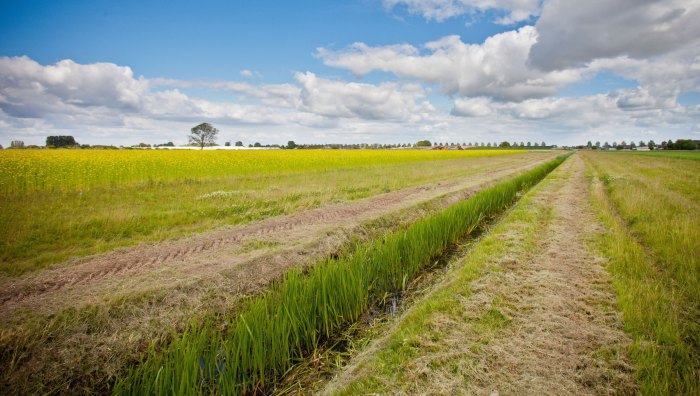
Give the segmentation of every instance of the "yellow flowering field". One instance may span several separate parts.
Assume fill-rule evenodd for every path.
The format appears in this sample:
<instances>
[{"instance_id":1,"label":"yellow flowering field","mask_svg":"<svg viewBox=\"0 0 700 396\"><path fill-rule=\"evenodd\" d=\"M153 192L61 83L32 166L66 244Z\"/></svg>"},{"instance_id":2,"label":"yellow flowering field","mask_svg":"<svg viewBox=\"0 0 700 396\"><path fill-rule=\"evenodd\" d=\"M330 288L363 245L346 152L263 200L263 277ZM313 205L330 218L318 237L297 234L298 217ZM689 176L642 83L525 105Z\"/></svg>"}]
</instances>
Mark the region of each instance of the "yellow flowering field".
<instances>
[{"instance_id":1,"label":"yellow flowering field","mask_svg":"<svg viewBox=\"0 0 700 396\"><path fill-rule=\"evenodd\" d=\"M459 150L445 151L419 150L220 150L208 151L184 150L1 150L0 155L0 192L6 194L46 190L77 190L101 186L118 186L129 183L180 179L262 175L268 176L302 172L313 172L340 169L371 167L392 164L459 158L505 155L523 151L511 150Z\"/></svg>"}]
</instances>

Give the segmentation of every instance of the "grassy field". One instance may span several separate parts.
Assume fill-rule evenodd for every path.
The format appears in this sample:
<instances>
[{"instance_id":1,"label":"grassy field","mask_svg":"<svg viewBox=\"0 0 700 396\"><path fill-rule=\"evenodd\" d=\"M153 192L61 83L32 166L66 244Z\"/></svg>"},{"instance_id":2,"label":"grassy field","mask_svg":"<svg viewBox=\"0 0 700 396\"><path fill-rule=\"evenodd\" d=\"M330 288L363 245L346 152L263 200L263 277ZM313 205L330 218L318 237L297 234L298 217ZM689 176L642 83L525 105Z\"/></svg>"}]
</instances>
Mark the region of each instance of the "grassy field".
<instances>
[{"instance_id":1,"label":"grassy field","mask_svg":"<svg viewBox=\"0 0 700 396\"><path fill-rule=\"evenodd\" d=\"M505 393L696 394L700 393L700 193L700 157L691 152L579 152L565 160L554 152L470 151L260 151L256 152L78 151L28 151L25 158L17 151L0 152L0 222L7 225L0 232L0 281L19 294L16 300L5 290L1 308L12 315L0 328L1 390L18 393L209 394L276 393L291 380L303 392L317 391L299 384L322 384L330 372L338 374L325 393L483 393L498 389ZM309 223L275 222L275 231L261 231L203 252L188 244L188 257L168 258L193 238L152 245L160 262L151 266L150 245L131 250L149 258L110 268L111 258L45 268L76 257L145 242L156 242L189 235L238 224L255 230L260 220L285 214L298 215L305 220L322 205L320 218ZM424 194L366 218L353 218L358 225L336 250L310 252L304 238L328 236L349 217L326 217L329 204L355 208L361 198L417 186ZM365 350L325 351L353 329L367 326L374 311L408 293L407 305L376 330L365 329L375 340L362 340ZM499 219L466 249L454 247L487 219ZM345 357L313 374L323 352ZM467 180L448 195L430 183ZM300 259L307 261L262 274L274 267L271 260ZM267 280L244 292L241 276ZM424 272L448 257L448 269L436 275ZM412 298L406 287L426 278L417 299ZM255 272L236 265L265 260ZM43 279L61 273L63 284Z\"/></svg>"},{"instance_id":2,"label":"grassy field","mask_svg":"<svg viewBox=\"0 0 700 396\"><path fill-rule=\"evenodd\" d=\"M633 357L643 394L699 394L700 388L700 257L697 250L700 245L700 162L678 158L671 151L669 156L665 152L653 159L648 156L622 155L615 153L585 153L584 157L592 169L591 175L597 180L592 191L592 198L598 209L602 220L610 231L600 239L600 247L611 260L609 269L615 276L615 285L619 298L619 306L624 315L625 328L634 337Z\"/></svg>"},{"instance_id":3,"label":"grassy field","mask_svg":"<svg viewBox=\"0 0 700 396\"><path fill-rule=\"evenodd\" d=\"M235 225L335 202L347 201L433 181L469 176L509 162L514 151L503 150L465 151L375 150L333 151L97 151L84 150L0 151L0 224L6 225L0 229L0 273L16 275L75 257L107 251L116 247L161 240L228 225Z\"/></svg>"},{"instance_id":4,"label":"grassy field","mask_svg":"<svg viewBox=\"0 0 700 396\"><path fill-rule=\"evenodd\" d=\"M236 318L250 294L257 295L282 276L269 271L277 266L282 271L309 264L309 257L326 257L353 249L355 241L368 241L409 226L426 214L434 214L504 176L511 177L557 156L557 152L536 152L501 155L494 151L480 155L446 152L450 157L435 157L435 151L416 154L422 161L391 163L366 163L354 167L274 175L203 178L197 182L176 180L152 183L137 182L72 191L52 190L16 193L11 212L3 211L5 218L17 218L5 246L16 249L17 229L42 230L47 246L38 233L24 241L35 257L25 253L27 269L19 267L20 259L7 262L11 276L2 276L1 308L8 319L0 327L1 388L11 393L53 393L65 388L81 393L107 393L117 373L145 353L150 343L160 350L175 336L183 336L187 323L214 317ZM156 241L186 233L172 222L174 217L198 226L185 231L193 233L231 224L252 223L225 231L260 227L259 218L272 217L261 223L283 224L274 215L287 212L309 223L293 224L296 240L289 241L286 227L270 234L251 234L246 239L227 242L214 249L150 267L128 267L121 273L122 264L111 267L112 262L154 248L159 258L173 244L193 250L193 238L209 238L211 233L200 233L176 242L143 245L122 255L115 253L48 269L43 267L60 259L144 241ZM326 204L351 209L365 204L353 200L389 191L393 193L372 198L387 203L385 196L400 196L407 190L412 194L388 207L373 203L373 213L357 212L350 217L310 218L308 208L320 206L320 214L334 213ZM204 208L227 208L247 202L258 202L243 218L232 211L208 217L201 212ZM104 235L127 231L132 223L144 234L125 234L109 246ZM121 211L144 214L137 222L118 223ZM71 199L89 197L78 212L68 210ZM52 211L40 203L50 201L66 210ZM326 154L353 156L360 152L330 151ZM239 260L240 267L229 265L211 269L230 260ZM250 260L259 263L259 272L248 271ZM89 222L91 233L81 233L90 217L101 221ZM198 268L189 274L172 273L186 267ZM130 258L124 266L146 261ZM47 260L33 262L41 251ZM283 211L264 212L282 204ZM283 199L292 195L301 195L296 201ZM323 152L305 152L310 156L322 156ZM239 285L253 284L253 289L241 289ZM326 242L340 244L327 250ZM235 190L245 191L245 195L230 193ZM18 216L32 212L35 217ZM159 214L163 208L175 208ZM90 267L98 261L102 267ZM394 191L409 186L420 187Z\"/></svg>"},{"instance_id":5,"label":"grassy field","mask_svg":"<svg viewBox=\"0 0 700 396\"><path fill-rule=\"evenodd\" d=\"M688 151L666 150L654 150L652 151L642 151L622 152L622 154L626 154L648 156L664 158L689 159L692 160L700 160L700 151Z\"/></svg>"}]
</instances>

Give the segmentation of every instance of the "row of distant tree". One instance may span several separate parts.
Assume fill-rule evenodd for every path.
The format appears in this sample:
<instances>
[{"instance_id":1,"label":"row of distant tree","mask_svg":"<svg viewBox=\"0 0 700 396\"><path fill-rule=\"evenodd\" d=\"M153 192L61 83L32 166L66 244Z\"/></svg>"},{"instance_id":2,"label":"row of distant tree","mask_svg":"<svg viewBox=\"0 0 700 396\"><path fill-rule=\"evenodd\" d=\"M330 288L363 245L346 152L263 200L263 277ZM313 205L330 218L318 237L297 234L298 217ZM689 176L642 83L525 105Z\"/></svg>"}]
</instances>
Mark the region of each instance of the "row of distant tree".
<instances>
[{"instance_id":1,"label":"row of distant tree","mask_svg":"<svg viewBox=\"0 0 700 396\"><path fill-rule=\"evenodd\" d=\"M415 143L381 144L297 144L293 141L288 141L287 145L263 145L257 141L248 147L266 147L290 149L320 149L324 148L345 149L376 148L399 148L422 147L494 147L506 148L519 147L546 147L545 141L538 143L526 142L511 142L504 141L499 144L495 142L465 142L461 143L455 142L433 142L426 140L422 140ZM217 145L217 141L219 130L209 123L202 123L192 128L188 136L189 144L202 148ZM46 147L81 147L72 136L48 136L46 142ZM175 145L171 142L152 146L150 144L142 143L132 147L144 148L157 147L171 147ZM19 148L24 147L24 143L20 141L12 142L12 147ZM232 145L239 148L244 146L242 141L237 141ZM227 141L223 145L232 146L231 142Z\"/></svg>"},{"instance_id":2,"label":"row of distant tree","mask_svg":"<svg viewBox=\"0 0 700 396\"><path fill-rule=\"evenodd\" d=\"M422 140L415 143L379 144L297 144L293 141L288 141L286 145L263 145L257 141L247 147L262 148L303 149L361 149L431 147L459 147L512 148L542 148L547 147L546 142L513 142L503 141L499 144L495 142L433 142L426 140ZM646 147L651 150L657 149L674 150L694 150L700 148L700 140L679 139L674 142L672 140L664 141L657 145L653 140L646 142L640 139L639 143L622 141L618 144L615 140L612 144L588 141L586 146L577 146L578 148L599 149L635 149L639 147ZM202 123L192 128L188 137L190 145L202 148L210 146L217 146L218 129L207 123ZM64 135L46 137L46 148L118 148L114 146L101 146L80 145L72 136ZM144 143L140 143L130 147L144 148L175 147L173 142L152 145ZM11 142L10 148L40 148L37 146L26 146L22 140L15 140ZM244 147L243 141L235 141L232 146L239 147ZM233 142L227 141L223 144L230 147Z\"/></svg>"},{"instance_id":3,"label":"row of distant tree","mask_svg":"<svg viewBox=\"0 0 700 396\"><path fill-rule=\"evenodd\" d=\"M659 144L655 143L653 139L647 142L640 140L637 145L633 140L629 144L624 140L618 144L615 140L611 145L607 141L602 144L599 140L594 143L588 141L585 148L592 149L614 149L618 150L629 149L636 149L640 147L645 147L651 150L659 149L668 150L695 150L700 148L700 140L682 139L678 139L674 142L671 140L663 141ZM584 145L579 147L584 148Z\"/></svg>"},{"instance_id":4,"label":"row of distant tree","mask_svg":"<svg viewBox=\"0 0 700 396\"><path fill-rule=\"evenodd\" d=\"M503 148L518 147L544 147L545 143L517 142L510 143L505 141L498 144L494 142L465 142L461 143L455 142L431 142L426 139L415 143L381 144L377 143L371 144L366 143L358 144L297 144L293 141L288 141L286 145L268 144L264 145L258 142L248 145L248 147L259 148L305 149L371 149L425 147L499 147ZM217 146L216 139L218 132L217 128L210 129L211 125L207 126L199 125L191 130L192 133L189 138L189 145L202 148L206 147ZM50 136L46 138L46 148L118 148L114 146L92 146L78 143L73 136ZM132 148L146 148L175 147L173 141L161 144L148 144L143 142L129 147ZM37 146L26 146L22 140L11 141L11 148L40 148ZM223 146L245 147L242 141L226 141Z\"/></svg>"},{"instance_id":5,"label":"row of distant tree","mask_svg":"<svg viewBox=\"0 0 700 396\"><path fill-rule=\"evenodd\" d=\"M80 144L75 140L73 136L49 136L46 140L46 144L45 148L79 148L116 149L119 147L108 145L96 145ZM18 149L37 149L42 147L35 145L25 145L24 141L20 140L12 140L9 148ZM0 150L2 147L0 144Z\"/></svg>"},{"instance_id":6,"label":"row of distant tree","mask_svg":"<svg viewBox=\"0 0 700 396\"><path fill-rule=\"evenodd\" d=\"M540 143L536 142L515 142L502 141L500 144L496 142L478 142L476 141L472 142L454 143L444 142L446 143L438 142L431 142L427 140L423 140L418 142L413 146L418 147L453 147L457 146L466 147L498 147L502 148L533 147L547 147L544 141Z\"/></svg>"}]
</instances>

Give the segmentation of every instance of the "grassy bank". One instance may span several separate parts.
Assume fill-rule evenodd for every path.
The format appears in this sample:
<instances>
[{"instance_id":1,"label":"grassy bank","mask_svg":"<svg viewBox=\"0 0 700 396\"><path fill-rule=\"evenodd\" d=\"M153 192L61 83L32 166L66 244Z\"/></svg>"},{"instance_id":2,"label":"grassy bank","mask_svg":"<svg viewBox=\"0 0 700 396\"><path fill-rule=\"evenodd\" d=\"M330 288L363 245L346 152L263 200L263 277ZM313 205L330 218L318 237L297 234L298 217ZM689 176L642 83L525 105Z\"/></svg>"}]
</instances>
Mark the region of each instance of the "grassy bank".
<instances>
[{"instance_id":1,"label":"grassy bank","mask_svg":"<svg viewBox=\"0 0 700 396\"><path fill-rule=\"evenodd\" d=\"M591 192L591 199L597 208L601 220L608 229L599 242L601 250L610 258L609 270L614 275L620 310L624 313L625 330L633 337L632 355L643 394L700 394L700 257L697 253L700 239L700 162L686 160L597 153L590 153L585 156L597 181Z\"/></svg>"},{"instance_id":2,"label":"grassy bank","mask_svg":"<svg viewBox=\"0 0 700 396\"><path fill-rule=\"evenodd\" d=\"M165 351L151 351L144 361L118 379L114 391L118 394L193 394L218 392L229 394L264 391L281 378L293 362L303 359L321 342L358 317L368 305L385 294L402 290L408 281L435 257L440 255L447 247L472 230L485 218L497 213L512 203L519 192L539 181L566 158L560 157L510 180L477 193L473 197L431 217L418 221L404 231L395 233L366 246L359 246L353 254L318 264L305 273L293 271L261 297L253 299L239 316L231 319L223 326L216 320L190 324L182 336L177 337Z\"/></svg>"}]
</instances>

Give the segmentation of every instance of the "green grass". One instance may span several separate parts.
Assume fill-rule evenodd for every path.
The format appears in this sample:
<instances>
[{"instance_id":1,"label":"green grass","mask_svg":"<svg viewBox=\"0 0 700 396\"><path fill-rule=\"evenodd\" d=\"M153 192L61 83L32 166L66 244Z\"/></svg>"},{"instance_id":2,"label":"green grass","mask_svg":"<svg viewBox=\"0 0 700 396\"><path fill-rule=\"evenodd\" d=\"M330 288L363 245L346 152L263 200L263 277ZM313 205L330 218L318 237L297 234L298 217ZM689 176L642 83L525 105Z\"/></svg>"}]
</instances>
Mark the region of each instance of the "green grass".
<instances>
[{"instance_id":1,"label":"green grass","mask_svg":"<svg viewBox=\"0 0 700 396\"><path fill-rule=\"evenodd\" d=\"M277 162L273 154L265 154L266 162L256 171L247 164L243 170L232 169L225 156L209 157L209 152L191 153L204 155L190 177L175 179L147 171L147 163L156 170L179 158L182 152L154 152L126 153L143 162L142 179L119 179L121 184L96 184L88 188L92 180L86 175L84 182L59 188L0 193L0 247L0 272L11 276L38 269L75 257L108 251L117 247L162 240L230 225L236 225L332 203L358 199L385 192L435 181L470 176L517 162L523 156L471 157L433 161L435 155L407 157L412 161L404 161L391 152L388 160L365 158L361 152L309 152L308 165L288 152L277 152ZM96 152L68 151L33 152L15 150L17 156L32 153L40 160L42 154L62 156L64 152L75 156L65 159L65 166L106 166L127 161L131 157L112 159L109 155L123 155L123 152L102 152L106 157L89 158ZM12 165L5 153L0 152L0 168ZM322 167L318 162L330 155L341 158ZM527 155L545 159L553 154L547 153L533 153ZM171 173L177 175L185 171L176 167ZM286 164L290 160L301 161L300 165ZM30 170L25 170L24 178L32 178ZM153 154L155 164L146 161ZM176 165L187 170L187 163ZM416 158L430 161L416 162Z\"/></svg>"},{"instance_id":2,"label":"green grass","mask_svg":"<svg viewBox=\"0 0 700 396\"><path fill-rule=\"evenodd\" d=\"M609 271L614 275L620 310L624 316L625 329L633 338L632 355L643 394L700 394L700 256L697 252L700 241L700 162L659 156L655 159L636 156L615 156L602 153L586 153L584 157L592 168L592 176L599 180L590 196L597 209L601 220L608 229L599 242L600 247L610 259Z\"/></svg>"},{"instance_id":3,"label":"green grass","mask_svg":"<svg viewBox=\"0 0 700 396\"><path fill-rule=\"evenodd\" d=\"M265 391L277 382L294 362L303 359L323 340L330 338L343 327L357 319L367 306L386 293L399 292L427 263L444 252L447 247L473 230L484 218L494 215L512 203L518 192L540 180L563 161L565 157L560 157L510 180L480 192L440 213L418 221L405 230L388 235L382 239L357 248L354 254L316 264L306 274L294 269L263 295L252 300L238 317L232 318L223 326L216 320L194 322L162 352L152 349L143 362L127 372L116 381L114 394L185 394L216 393L233 394Z\"/></svg>"}]
</instances>

